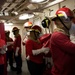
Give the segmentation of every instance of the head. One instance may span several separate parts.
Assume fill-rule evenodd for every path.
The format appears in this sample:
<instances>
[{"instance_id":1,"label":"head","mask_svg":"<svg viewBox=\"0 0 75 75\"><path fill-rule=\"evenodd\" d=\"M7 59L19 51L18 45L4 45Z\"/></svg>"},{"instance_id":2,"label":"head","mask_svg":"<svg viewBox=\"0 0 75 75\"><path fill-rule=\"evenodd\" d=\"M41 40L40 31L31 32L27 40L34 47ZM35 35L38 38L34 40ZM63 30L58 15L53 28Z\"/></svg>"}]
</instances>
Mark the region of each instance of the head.
<instances>
[{"instance_id":1,"label":"head","mask_svg":"<svg viewBox=\"0 0 75 75\"><path fill-rule=\"evenodd\" d=\"M73 10L72 10L74 17L72 20L72 21L75 25L75 9Z\"/></svg>"},{"instance_id":2,"label":"head","mask_svg":"<svg viewBox=\"0 0 75 75\"><path fill-rule=\"evenodd\" d=\"M10 33L9 29L8 31L5 31L5 36L8 37L9 37Z\"/></svg>"},{"instance_id":3,"label":"head","mask_svg":"<svg viewBox=\"0 0 75 75\"><path fill-rule=\"evenodd\" d=\"M28 31L30 31L30 35L36 40L38 38L39 38L41 31L42 31L40 26L36 25L32 26L32 28Z\"/></svg>"},{"instance_id":4,"label":"head","mask_svg":"<svg viewBox=\"0 0 75 75\"><path fill-rule=\"evenodd\" d=\"M71 19L72 21L73 15L72 11L68 8L64 7L65 8L59 8L61 9L57 10L55 17L52 19L55 23L58 28L65 29L69 31L70 27L71 28L72 23Z\"/></svg>"},{"instance_id":5,"label":"head","mask_svg":"<svg viewBox=\"0 0 75 75\"><path fill-rule=\"evenodd\" d=\"M50 24L51 23L49 18L47 17L46 16L44 20L42 20L42 26L45 28L49 28Z\"/></svg>"},{"instance_id":6,"label":"head","mask_svg":"<svg viewBox=\"0 0 75 75\"><path fill-rule=\"evenodd\" d=\"M26 30L27 31L31 28L33 24L31 24L33 23L29 21L24 23L24 27Z\"/></svg>"},{"instance_id":7,"label":"head","mask_svg":"<svg viewBox=\"0 0 75 75\"><path fill-rule=\"evenodd\" d=\"M15 35L19 34L19 29L16 27L15 26L12 30L13 34Z\"/></svg>"}]
</instances>

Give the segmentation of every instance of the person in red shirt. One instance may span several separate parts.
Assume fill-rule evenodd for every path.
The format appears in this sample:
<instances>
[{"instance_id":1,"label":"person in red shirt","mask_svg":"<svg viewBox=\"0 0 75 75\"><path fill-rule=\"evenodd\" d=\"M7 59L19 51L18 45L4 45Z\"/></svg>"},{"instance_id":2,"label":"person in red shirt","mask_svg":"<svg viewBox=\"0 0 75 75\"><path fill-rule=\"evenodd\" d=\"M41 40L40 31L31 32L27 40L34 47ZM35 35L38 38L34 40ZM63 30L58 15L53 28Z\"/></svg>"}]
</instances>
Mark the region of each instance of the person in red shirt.
<instances>
[{"instance_id":1,"label":"person in red shirt","mask_svg":"<svg viewBox=\"0 0 75 75\"><path fill-rule=\"evenodd\" d=\"M17 71L17 74L21 74L22 72L22 63L21 50L21 37L19 33L19 29L16 27L15 26L12 30L13 33L15 37L14 44L13 43L14 46L15 58Z\"/></svg>"},{"instance_id":2,"label":"person in red shirt","mask_svg":"<svg viewBox=\"0 0 75 75\"><path fill-rule=\"evenodd\" d=\"M75 75L75 44L71 42L70 37L69 31L71 27L72 23L71 20L73 17L73 16L72 12L69 8L66 7L58 9L55 16L52 20L53 20L57 28L55 29L51 36L50 42L51 56L52 54L53 64L54 64L52 68L52 72L51 70L52 75Z\"/></svg>"},{"instance_id":3,"label":"person in red shirt","mask_svg":"<svg viewBox=\"0 0 75 75\"><path fill-rule=\"evenodd\" d=\"M9 45L7 48L7 53L6 51L7 59L7 63L9 60L10 69L14 71L16 70L14 66L13 68L13 60L14 54L13 45ZM6 38L5 36L6 43L11 42L13 42L13 40L14 39L10 38L9 34L10 36L10 31L5 31L5 34Z\"/></svg>"},{"instance_id":4,"label":"person in red shirt","mask_svg":"<svg viewBox=\"0 0 75 75\"><path fill-rule=\"evenodd\" d=\"M6 52L5 41L0 38L0 75L4 75L4 66L5 62L4 55Z\"/></svg>"},{"instance_id":5,"label":"person in red shirt","mask_svg":"<svg viewBox=\"0 0 75 75\"><path fill-rule=\"evenodd\" d=\"M27 61L28 69L30 73L30 75L42 75L43 73L43 57L45 53L46 55L49 51L49 49L47 46L46 48L44 47L43 46L41 42L40 41L39 36L41 32L41 28L37 25L33 26L31 26L33 27L29 30L30 34L28 39L25 44L26 50L26 57Z\"/></svg>"}]
</instances>

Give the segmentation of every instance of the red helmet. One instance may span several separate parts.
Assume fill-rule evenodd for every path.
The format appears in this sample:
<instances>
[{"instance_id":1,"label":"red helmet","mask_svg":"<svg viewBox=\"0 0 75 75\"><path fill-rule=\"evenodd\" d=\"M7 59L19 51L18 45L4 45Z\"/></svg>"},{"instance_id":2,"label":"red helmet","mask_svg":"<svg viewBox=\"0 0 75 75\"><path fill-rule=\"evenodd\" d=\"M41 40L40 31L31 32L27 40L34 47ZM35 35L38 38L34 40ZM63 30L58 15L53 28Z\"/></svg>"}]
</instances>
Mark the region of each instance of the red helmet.
<instances>
[{"instance_id":1,"label":"red helmet","mask_svg":"<svg viewBox=\"0 0 75 75\"><path fill-rule=\"evenodd\" d=\"M12 30L12 32L19 30L17 27L14 27Z\"/></svg>"},{"instance_id":2,"label":"red helmet","mask_svg":"<svg viewBox=\"0 0 75 75\"><path fill-rule=\"evenodd\" d=\"M32 22L29 21L24 24L24 28L27 28L32 27L33 23L32 25Z\"/></svg>"},{"instance_id":3,"label":"red helmet","mask_svg":"<svg viewBox=\"0 0 75 75\"><path fill-rule=\"evenodd\" d=\"M41 33L41 31L42 31L40 26L36 25L35 25L29 30L32 31L33 31Z\"/></svg>"},{"instance_id":4,"label":"red helmet","mask_svg":"<svg viewBox=\"0 0 75 75\"><path fill-rule=\"evenodd\" d=\"M73 14L71 10L69 8L65 7L63 8L59 8L61 9L57 10L56 15L52 20L56 20L54 19L58 18L57 15L60 17L64 16L66 18L70 17L68 18L73 18Z\"/></svg>"}]
</instances>

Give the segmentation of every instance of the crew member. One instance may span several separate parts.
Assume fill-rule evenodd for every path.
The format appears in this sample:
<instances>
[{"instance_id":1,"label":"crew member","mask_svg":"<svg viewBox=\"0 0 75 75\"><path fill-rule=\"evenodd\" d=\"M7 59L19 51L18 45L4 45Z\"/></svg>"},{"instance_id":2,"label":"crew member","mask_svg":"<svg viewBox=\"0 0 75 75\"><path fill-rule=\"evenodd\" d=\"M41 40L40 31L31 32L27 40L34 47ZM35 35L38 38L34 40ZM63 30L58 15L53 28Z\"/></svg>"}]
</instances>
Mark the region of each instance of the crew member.
<instances>
[{"instance_id":1,"label":"crew member","mask_svg":"<svg viewBox=\"0 0 75 75\"><path fill-rule=\"evenodd\" d=\"M13 59L14 55L13 45L9 45L7 48L7 53L6 51L7 59L7 63L9 60L10 69L14 71L17 69L14 67L13 66L14 57ZM10 31L5 31L5 37L6 43L11 42L13 42L13 39L8 35L10 35Z\"/></svg>"},{"instance_id":2,"label":"crew member","mask_svg":"<svg viewBox=\"0 0 75 75\"><path fill-rule=\"evenodd\" d=\"M22 72L22 63L21 50L21 35L19 33L19 29L16 27L15 26L12 30L13 33L15 38L14 42L14 46L15 58L17 71L17 74L21 74Z\"/></svg>"},{"instance_id":3,"label":"crew member","mask_svg":"<svg viewBox=\"0 0 75 75\"><path fill-rule=\"evenodd\" d=\"M49 49L47 46L46 48L42 47L42 43L40 42L39 37L41 32L41 28L37 25L33 25L35 26L32 26L31 30L30 28L29 31L30 35L29 35L28 39L25 44L26 50L26 55L27 61L28 69L31 75L43 75L43 67L44 69L43 64L43 57L45 53L46 55L49 51Z\"/></svg>"},{"instance_id":4,"label":"crew member","mask_svg":"<svg viewBox=\"0 0 75 75\"><path fill-rule=\"evenodd\" d=\"M72 21L71 21L73 17L73 16L72 12L69 8L66 7L58 9L55 16L52 20L53 20L57 28L55 29L51 36L50 45L51 53L54 65L53 65L51 73L53 74L51 75L75 75L75 44L70 41L70 36L69 31L71 27L72 23Z\"/></svg>"}]
</instances>

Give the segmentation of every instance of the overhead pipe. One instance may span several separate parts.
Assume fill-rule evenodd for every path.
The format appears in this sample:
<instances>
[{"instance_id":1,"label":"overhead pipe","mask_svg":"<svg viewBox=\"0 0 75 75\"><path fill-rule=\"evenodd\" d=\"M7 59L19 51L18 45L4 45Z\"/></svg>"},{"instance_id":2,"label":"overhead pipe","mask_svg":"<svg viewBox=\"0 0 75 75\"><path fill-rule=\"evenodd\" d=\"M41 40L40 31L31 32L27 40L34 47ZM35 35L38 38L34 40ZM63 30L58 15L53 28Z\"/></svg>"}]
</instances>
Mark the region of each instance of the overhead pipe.
<instances>
[{"instance_id":1,"label":"overhead pipe","mask_svg":"<svg viewBox=\"0 0 75 75\"><path fill-rule=\"evenodd\" d=\"M41 9L45 9L54 5L62 2L66 0L56 0L50 3Z\"/></svg>"}]
</instances>

